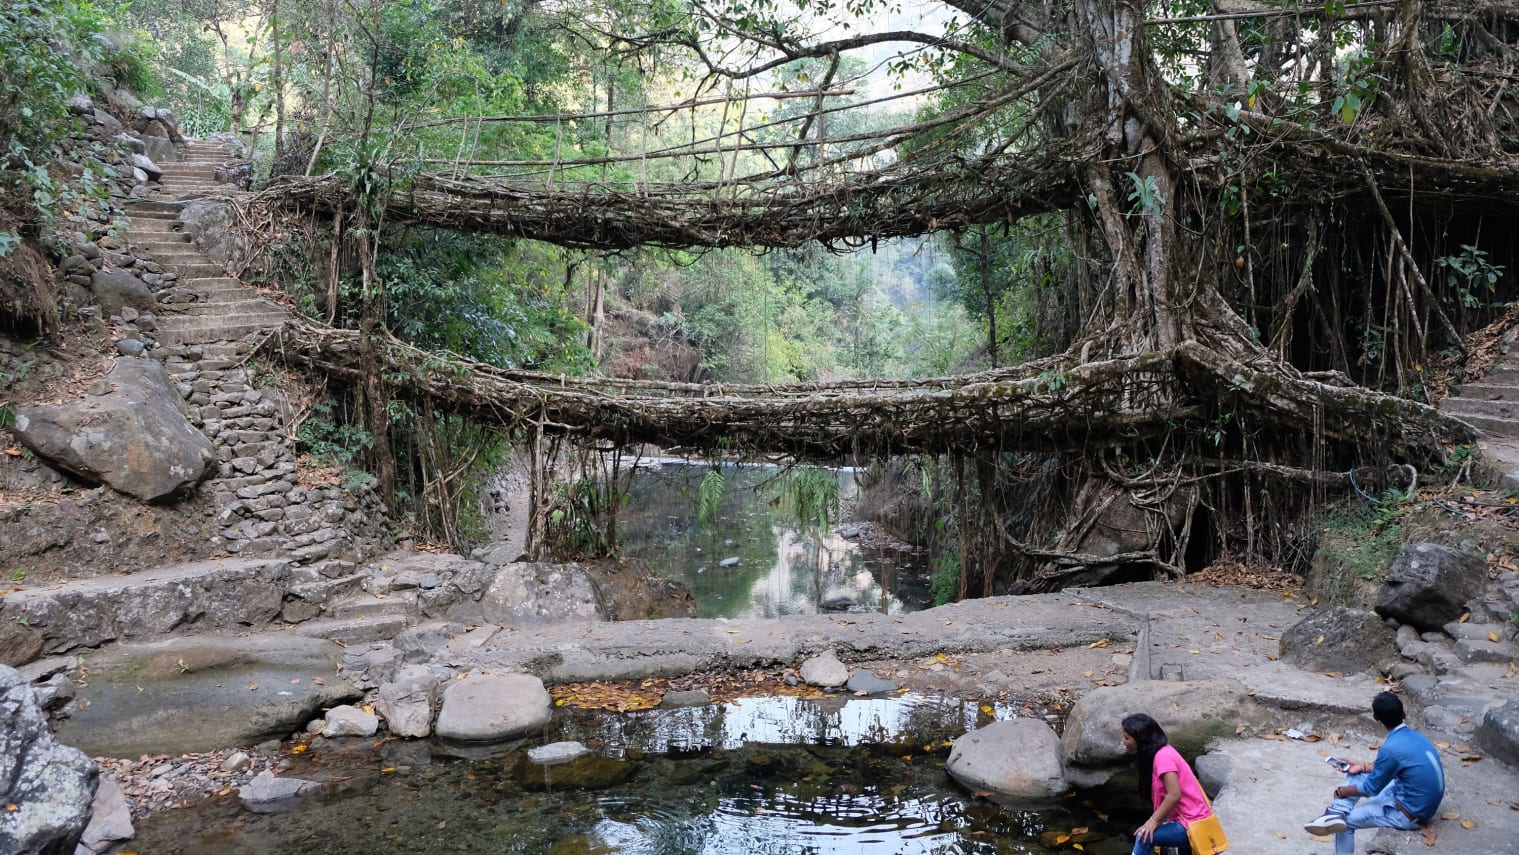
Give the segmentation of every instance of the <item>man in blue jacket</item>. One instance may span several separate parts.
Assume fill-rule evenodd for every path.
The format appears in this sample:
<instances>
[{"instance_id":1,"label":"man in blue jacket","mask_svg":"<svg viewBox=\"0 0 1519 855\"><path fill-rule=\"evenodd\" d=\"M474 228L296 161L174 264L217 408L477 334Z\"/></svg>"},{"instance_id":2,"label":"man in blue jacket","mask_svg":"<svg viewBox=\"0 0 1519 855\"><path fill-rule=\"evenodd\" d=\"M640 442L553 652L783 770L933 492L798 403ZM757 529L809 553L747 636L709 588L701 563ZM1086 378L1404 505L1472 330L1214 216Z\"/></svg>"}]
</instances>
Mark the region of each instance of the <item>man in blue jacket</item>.
<instances>
[{"instance_id":1,"label":"man in blue jacket","mask_svg":"<svg viewBox=\"0 0 1519 855\"><path fill-rule=\"evenodd\" d=\"M1445 790L1444 772L1437 749L1429 739L1406 725L1404 708L1400 699L1390 692L1381 692L1373 699L1372 707L1373 717L1389 731L1372 765L1358 760L1347 761L1345 783L1334 790L1334 799L1323 816L1307 824L1304 829L1315 835L1335 835L1335 855L1349 855L1354 852L1354 830L1361 828L1386 827L1413 831L1426 824L1436 815Z\"/></svg>"}]
</instances>

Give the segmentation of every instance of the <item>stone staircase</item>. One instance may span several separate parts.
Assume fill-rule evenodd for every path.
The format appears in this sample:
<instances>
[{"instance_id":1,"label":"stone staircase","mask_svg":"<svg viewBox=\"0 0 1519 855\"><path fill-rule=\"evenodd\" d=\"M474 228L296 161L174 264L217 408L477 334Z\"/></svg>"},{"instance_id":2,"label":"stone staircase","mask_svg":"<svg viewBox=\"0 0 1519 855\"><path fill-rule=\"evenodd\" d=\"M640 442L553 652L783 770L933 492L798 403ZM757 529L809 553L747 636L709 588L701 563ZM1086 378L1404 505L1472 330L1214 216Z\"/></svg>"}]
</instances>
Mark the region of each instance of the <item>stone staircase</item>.
<instances>
[{"instance_id":1,"label":"stone staircase","mask_svg":"<svg viewBox=\"0 0 1519 855\"><path fill-rule=\"evenodd\" d=\"M1450 396L1439 403L1440 411L1465 422L1480 431L1479 445L1485 458L1493 465L1500 477L1500 489L1519 491L1519 346L1519 327L1506 332L1498 344L1502 356L1479 380L1461 386Z\"/></svg>"},{"instance_id":2,"label":"stone staircase","mask_svg":"<svg viewBox=\"0 0 1519 855\"><path fill-rule=\"evenodd\" d=\"M184 161L163 164L159 199L129 203L129 244L137 253L146 255L176 276L179 287L194 297L190 303L178 304L179 312L161 317L155 336L160 344L168 346L238 340L275 327L291 316L288 311L231 276L196 247L180 216L186 202L212 191L233 189L217 180L216 168L229 158L227 152L217 144L192 140L183 151Z\"/></svg>"},{"instance_id":3,"label":"stone staircase","mask_svg":"<svg viewBox=\"0 0 1519 855\"><path fill-rule=\"evenodd\" d=\"M164 299L153 336L158 345L149 354L162 362L192 410L192 420L212 440L219 456L219 472L200 488L211 497L221 532L211 545L216 552L243 557L269 556L319 568L319 576L333 572L327 565L352 552L356 542L348 529L382 525L379 502L370 492L300 484L285 400L276 390L260 389L248 364L260 336L291 318L290 312L232 276L198 249L181 215L187 205L210 192L235 189L217 180L217 168L231 157L220 144L191 140L182 150L183 161L164 164L159 198L128 203L128 243L133 253L158 263L173 279L172 295Z\"/></svg>"}]
</instances>

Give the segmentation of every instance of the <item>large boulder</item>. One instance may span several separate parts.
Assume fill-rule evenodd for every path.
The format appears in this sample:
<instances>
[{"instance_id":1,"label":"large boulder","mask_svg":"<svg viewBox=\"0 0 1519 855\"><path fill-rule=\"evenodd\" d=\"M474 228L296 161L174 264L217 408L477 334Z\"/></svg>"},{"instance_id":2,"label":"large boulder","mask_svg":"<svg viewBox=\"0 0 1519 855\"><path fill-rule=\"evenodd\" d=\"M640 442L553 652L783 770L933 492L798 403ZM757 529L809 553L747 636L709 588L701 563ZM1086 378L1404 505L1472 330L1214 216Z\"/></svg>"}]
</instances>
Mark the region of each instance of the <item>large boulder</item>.
<instances>
[{"instance_id":1,"label":"large boulder","mask_svg":"<svg viewBox=\"0 0 1519 855\"><path fill-rule=\"evenodd\" d=\"M461 742L492 742L508 740L536 732L549 722L552 716L552 701L539 677L524 673L497 673L475 669L445 688L435 731L440 738Z\"/></svg>"},{"instance_id":2,"label":"large boulder","mask_svg":"<svg viewBox=\"0 0 1519 855\"><path fill-rule=\"evenodd\" d=\"M1476 728L1474 740L1479 748L1492 757L1519 768L1519 700L1511 700L1504 704L1490 708L1485 712L1482 723Z\"/></svg>"},{"instance_id":3,"label":"large boulder","mask_svg":"<svg viewBox=\"0 0 1519 855\"><path fill-rule=\"evenodd\" d=\"M16 409L14 430L22 444L51 464L93 484L104 483L117 490L147 502L164 502L175 498L197 485L212 469L217 459L213 443L187 420L181 408L184 402L159 362L148 359L118 358L109 374L93 388L96 393L72 403L23 406Z\"/></svg>"},{"instance_id":4,"label":"large boulder","mask_svg":"<svg viewBox=\"0 0 1519 855\"><path fill-rule=\"evenodd\" d=\"M129 307L140 312L153 312L158 304L151 290L139 278L128 271L120 269L107 269L93 272L90 277L89 291L104 316L120 315L123 309Z\"/></svg>"},{"instance_id":5,"label":"large boulder","mask_svg":"<svg viewBox=\"0 0 1519 855\"><path fill-rule=\"evenodd\" d=\"M242 230L233 227L235 216L233 203L224 200L198 199L186 203L180 213L180 218L198 249L214 262L227 265L246 256L249 250L248 241Z\"/></svg>"},{"instance_id":6,"label":"large boulder","mask_svg":"<svg viewBox=\"0 0 1519 855\"><path fill-rule=\"evenodd\" d=\"M992 792L1003 798L1015 800L1042 800L1057 797L1067 789L1064 773L1063 753L1060 739L1044 720L1019 718L995 722L966 734L956 740L945 766L946 773L971 790Z\"/></svg>"},{"instance_id":7,"label":"large boulder","mask_svg":"<svg viewBox=\"0 0 1519 855\"><path fill-rule=\"evenodd\" d=\"M81 751L58 742L28 682L15 669L0 665L0 801L6 808L0 811L0 851L12 855L65 855L74 851L88 823L99 777L98 765Z\"/></svg>"},{"instance_id":8,"label":"large boulder","mask_svg":"<svg viewBox=\"0 0 1519 855\"><path fill-rule=\"evenodd\" d=\"M518 627L570 621L605 621L607 616L590 575L583 567L573 564L524 563L508 564L497 569L495 577L478 602L479 613L471 615L473 604L462 604L449 613L453 619Z\"/></svg>"},{"instance_id":9,"label":"large boulder","mask_svg":"<svg viewBox=\"0 0 1519 855\"><path fill-rule=\"evenodd\" d=\"M1342 673L1383 672L1400 660L1395 633L1382 619L1372 612L1340 606L1319 611L1300 621L1282 634L1279 645L1282 660L1305 670Z\"/></svg>"},{"instance_id":10,"label":"large boulder","mask_svg":"<svg viewBox=\"0 0 1519 855\"><path fill-rule=\"evenodd\" d=\"M323 710L363 696L338 675L343 650L329 641L276 632L244 637L184 636L151 643L127 644L83 658L88 680L79 689L69 717L59 723L60 736L97 756L136 757L145 754L199 752L253 744L299 730Z\"/></svg>"},{"instance_id":11,"label":"large boulder","mask_svg":"<svg viewBox=\"0 0 1519 855\"><path fill-rule=\"evenodd\" d=\"M1401 551L1388 570L1387 577L1375 609L1377 613L1425 631L1439 630L1448 622L1458 619L1467 608L1467 604L1482 592L1486 576L1485 562L1479 557L1448 547L1426 542L1409 544Z\"/></svg>"},{"instance_id":12,"label":"large boulder","mask_svg":"<svg viewBox=\"0 0 1519 855\"><path fill-rule=\"evenodd\" d=\"M1095 689L1082 697L1073 707L1067 719L1063 737L1066 763L1092 767L1112 766L1128 762L1122 736L1121 721L1132 713L1147 713L1157 720L1166 732L1170 743L1188 758L1203 753L1208 742L1217 737L1233 736L1240 725L1260 725L1266 721L1266 713L1252 702L1245 687L1230 680L1208 681L1144 681Z\"/></svg>"}]
</instances>

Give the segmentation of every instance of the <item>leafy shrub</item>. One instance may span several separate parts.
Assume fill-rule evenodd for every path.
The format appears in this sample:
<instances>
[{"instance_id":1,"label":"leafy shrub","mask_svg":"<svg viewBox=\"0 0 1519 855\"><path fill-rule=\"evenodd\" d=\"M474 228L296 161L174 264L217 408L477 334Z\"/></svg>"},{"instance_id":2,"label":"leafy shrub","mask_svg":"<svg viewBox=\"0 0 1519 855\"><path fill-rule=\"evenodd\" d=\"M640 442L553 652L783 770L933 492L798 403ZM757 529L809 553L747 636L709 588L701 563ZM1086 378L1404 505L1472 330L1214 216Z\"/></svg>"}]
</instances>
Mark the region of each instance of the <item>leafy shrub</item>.
<instances>
[{"instance_id":1,"label":"leafy shrub","mask_svg":"<svg viewBox=\"0 0 1519 855\"><path fill-rule=\"evenodd\" d=\"M10 0L0 5L0 173L32 168L53 158L59 142L72 129L66 102L74 95L87 90L88 72L102 60L102 45L97 39L99 24L93 5L75 0Z\"/></svg>"}]
</instances>

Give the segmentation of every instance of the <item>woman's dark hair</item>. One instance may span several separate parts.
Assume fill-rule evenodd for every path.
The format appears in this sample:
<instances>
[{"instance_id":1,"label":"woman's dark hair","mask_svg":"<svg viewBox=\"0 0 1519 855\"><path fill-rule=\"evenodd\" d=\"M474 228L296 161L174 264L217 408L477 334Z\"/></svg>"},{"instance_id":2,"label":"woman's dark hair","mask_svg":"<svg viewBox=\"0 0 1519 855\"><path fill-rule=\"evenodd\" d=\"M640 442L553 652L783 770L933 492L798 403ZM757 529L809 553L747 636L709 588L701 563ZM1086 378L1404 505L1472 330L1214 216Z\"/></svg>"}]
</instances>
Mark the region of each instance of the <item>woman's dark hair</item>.
<instances>
[{"instance_id":1,"label":"woman's dark hair","mask_svg":"<svg viewBox=\"0 0 1519 855\"><path fill-rule=\"evenodd\" d=\"M1141 804L1153 808L1153 786L1152 782L1154 759L1159 750L1169 744L1167 736L1159 723L1147 714L1135 713L1124 718L1121 725L1124 732L1134 739L1137 745L1136 767L1138 775L1138 789L1141 800Z\"/></svg>"}]
</instances>

